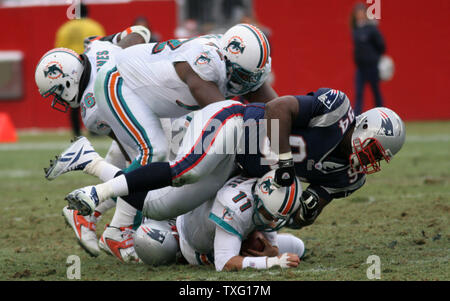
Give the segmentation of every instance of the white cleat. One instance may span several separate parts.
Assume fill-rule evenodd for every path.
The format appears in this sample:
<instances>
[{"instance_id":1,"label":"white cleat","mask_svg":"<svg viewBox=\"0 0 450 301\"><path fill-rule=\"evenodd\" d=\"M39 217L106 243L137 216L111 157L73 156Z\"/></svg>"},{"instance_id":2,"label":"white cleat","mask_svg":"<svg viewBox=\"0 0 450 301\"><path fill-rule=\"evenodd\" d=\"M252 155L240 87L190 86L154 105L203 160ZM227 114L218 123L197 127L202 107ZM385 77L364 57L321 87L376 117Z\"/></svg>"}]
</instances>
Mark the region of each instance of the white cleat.
<instances>
[{"instance_id":1,"label":"white cleat","mask_svg":"<svg viewBox=\"0 0 450 301\"><path fill-rule=\"evenodd\" d=\"M48 168L44 168L45 174L46 179L50 181L67 172L71 171L82 170L95 158L100 157L94 149L89 141L86 137L81 136L76 138L69 147L65 150L54 160L50 160L50 165Z\"/></svg>"},{"instance_id":2,"label":"white cleat","mask_svg":"<svg viewBox=\"0 0 450 301\"><path fill-rule=\"evenodd\" d=\"M108 254L112 255L118 259L123 262L127 262L140 263L141 261L138 256L135 250L134 245L134 237L135 231L128 227L124 227L118 228L107 225L107 226L98 243L100 248Z\"/></svg>"},{"instance_id":3,"label":"white cleat","mask_svg":"<svg viewBox=\"0 0 450 301\"><path fill-rule=\"evenodd\" d=\"M74 190L65 197L65 200L68 201L68 208L70 209L79 211L79 214L85 216L93 214L97 205L98 205L99 201L97 193L95 186L87 186L82 188Z\"/></svg>"},{"instance_id":4,"label":"white cleat","mask_svg":"<svg viewBox=\"0 0 450 301\"><path fill-rule=\"evenodd\" d=\"M67 224L71 226L75 233L79 243L91 256L97 256L101 253L98 245L98 241L96 233L96 226L97 218L92 215L84 217L78 214L77 210L72 210L65 206L62 211L64 217Z\"/></svg>"}]
</instances>

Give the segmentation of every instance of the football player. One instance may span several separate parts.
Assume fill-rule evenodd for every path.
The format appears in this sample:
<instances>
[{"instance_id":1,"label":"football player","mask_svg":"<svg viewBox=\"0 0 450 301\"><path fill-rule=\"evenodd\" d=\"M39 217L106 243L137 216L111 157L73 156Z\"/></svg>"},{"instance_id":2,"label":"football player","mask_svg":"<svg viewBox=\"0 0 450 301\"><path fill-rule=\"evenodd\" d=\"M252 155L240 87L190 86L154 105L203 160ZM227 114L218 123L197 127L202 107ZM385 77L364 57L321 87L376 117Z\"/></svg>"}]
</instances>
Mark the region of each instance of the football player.
<instances>
[{"instance_id":1,"label":"football player","mask_svg":"<svg viewBox=\"0 0 450 301\"><path fill-rule=\"evenodd\" d=\"M107 63L114 60L115 56L125 48L137 44L149 42L151 34L149 30L142 26L132 26L119 33L104 37L96 36L85 38L85 52L80 55L70 49L64 48L56 48L45 53L37 65L35 72L35 79L40 93L44 98L52 97L51 107L65 113L69 107L75 108L81 107L81 115L83 123L88 130L99 135L108 135L114 138L114 134L98 109L94 92L94 83L100 69ZM95 213L85 217L77 215L77 211L63 208L63 215L66 221L73 229L81 245L90 255L97 256L100 252L95 231L96 224L103 213L115 206L115 201L109 200L96 208ZM129 156L126 152L121 150L121 146L113 140L105 159L112 164L124 169ZM57 175L58 170L51 167L46 172L46 179L53 180ZM77 164L85 164L93 158L87 149L83 152L87 155ZM70 160L70 155L56 160Z\"/></svg>"},{"instance_id":2,"label":"football player","mask_svg":"<svg viewBox=\"0 0 450 301\"><path fill-rule=\"evenodd\" d=\"M230 179L214 198L204 203L192 211L176 218L176 228L173 222L167 221L161 222L150 220L142 224L136 233L135 240L136 251L141 259L146 263L152 265L160 265L179 261L180 253L189 264L196 265L215 265L216 271L229 270L239 270L247 268L266 269L276 265L284 268L297 267L305 251L305 247L302 240L290 234L277 234L277 230L281 229L287 222L291 214L295 212L300 206L301 184L297 178L290 187L280 187L274 183L274 170L259 179L251 179L240 176ZM258 250L250 249L244 245L248 237L259 237L252 234L257 230L262 247Z\"/></svg>"},{"instance_id":3,"label":"football player","mask_svg":"<svg viewBox=\"0 0 450 301\"><path fill-rule=\"evenodd\" d=\"M131 165L128 170L154 162L163 160L167 154L168 143L160 122L161 117L178 117L214 102L239 95L251 102L256 100L266 102L278 96L266 81L271 68L270 48L264 35L260 30L249 24L240 24L231 28L222 36L205 36L184 40L172 40L160 43L133 46L115 55L115 60L110 60L99 71L96 77L94 88L94 94L103 122L111 128L121 145L139 151ZM83 168L87 165L79 162L91 162L96 154L91 152L89 142L80 141L77 145L73 145L54 162L47 173L50 177L54 178L67 171ZM74 149L90 149L83 152L75 165L74 161L67 162L67 156L73 154ZM123 226L128 223L122 222Z\"/></svg>"},{"instance_id":4,"label":"football player","mask_svg":"<svg viewBox=\"0 0 450 301\"><path fill-rule=\"evenodd\" d=\"M231 174L234 162L239 165L243 174L253 177L261 177L271 169L275 169L275 182L281 186L290 186L296 175L309 184L303 193L301 205L292 222L292 227L302 227L313 223L322 210L332 199L345 197L363 186L367 175L381 170L380 161L389 161L401 148L405 139L405 125L395 112L386 108L374 108L355 118L348 97L341 91L324 87L305 95L280 97L266 104L253 104L245 105L232 101L209 105L194 115L187 129L177 158L168 162L154 163L124 174L116 170L116 177L102 184L75 190L66 196L70 205L81 210L83 214L89 214L98 202L110 197L128 195L127 200L132 206L143 210L144 215L157 220L165 219L188 212L207 200L206 195L218 185L222 185ZM279 120L279 151L275 154L265 151L253 137L258 137L245 129L244 122L253 121L257 126L257 131L265 131L264 119ZM232 145L235 140L242 140L241 144L227 152L220 151L226 146ZM262 164L262 159L269 160L271 155L275 156L274 164ZM259 146L257 152L252 154L247 148L255 144ZM274 137L268 121L267 134L261 137ZM143 192L151 202L136 196L138 192ZM183 186L170 189L165 186ZM161 198L155 198L154 194L161 194ZM244 147L244 152L237 151Z\"/></svg>"}]
</instances>

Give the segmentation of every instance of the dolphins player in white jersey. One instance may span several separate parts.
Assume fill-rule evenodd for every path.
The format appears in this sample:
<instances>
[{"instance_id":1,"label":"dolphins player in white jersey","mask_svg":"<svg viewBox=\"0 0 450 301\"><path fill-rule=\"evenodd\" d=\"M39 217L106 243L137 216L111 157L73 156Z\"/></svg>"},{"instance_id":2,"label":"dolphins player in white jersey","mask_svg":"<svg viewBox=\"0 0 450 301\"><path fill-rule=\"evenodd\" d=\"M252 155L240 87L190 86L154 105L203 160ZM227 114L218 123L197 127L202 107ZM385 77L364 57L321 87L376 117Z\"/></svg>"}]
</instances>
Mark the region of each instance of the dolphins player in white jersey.
<instances>
[{"instance_id":1,"label":"dolphins player in white jersey","mask_svg":"<svg viewBox=\"0 0 450 301\"><path fill-rule=\"evenodd\" d=\"M165 117L178 117L217 101L236 96L241 96L248 101L266 102L278 96L266 81L271 69L270 47L264 34L257 28L249 24L240 24L231 28L222 36L205 36L184 40L172 40L160 43L133 46L119 53L116 57L115 63L109 62L100 71L95 82L95 96L102 116L120 142L125 145L134 144L140 150L140 154L132 163L129 170L152 162L159 161L167 154L167 141L159 119ZM51 167L54 171L52 177L56 177L67 171L84 169L87 173L98 174L98 172L86 170L89 165L78 164L84 160L78 160L76 167L58 160ZM132 208L127 208L125 203L124 208L128 213L123 212L119 228L127 227L132 221ZM140 97L130 106L128 94L131 93ZM142 120L152 124L149 131L143 130L141 126ZM72 146L77 149L90 148L89 143ZM116 247L129 239L116 239L114 243ZM72 147L60 157L61 158L74 151ZM127 249L124 244L120 249ZM103 179L112 176L108 174ZM122 203L119 198L118 205Z\"/></svg>"},{"instance_id":2,"label":"dolphins player in white jersey","mask_svg":"<svg viewBox=\"0 0 450 301\"><path fill-rule=\"evenodd\" d=\"M239 176L230 179L214 198L191 211L176 218L176 228L169 222L148 221L142 224L137 231L135 238L136 251L141 259L147 264L158 265L175 262L179 251L189 264L196 265L215 265L216 271L229 270L239 270L247 268L264 269L279 266L283 268L297 267L306 250L302 240L290 234L278 234L277 230L281 229L287 222L292 214L299 208L302 191L300 182L297 178L290 187L279 187L274 181L275 171L271 171L261 178L247 178ZM246 239L255 231L260 231L264 235L260 238L263 245L260 250L247 249L253 245L244 246Z\"/></svg>"},{"instance_id":3,"label":"dolphins player in white jersey","mask_svg":"<svg viewBox=\"0 0 450 301\"><path fill-rule=\"evenodd\" d=\"M81 115L83 123L88 130L98 135L107 135L114 139L114 134L102 116L98 107L94 93L94 83L100 69L108 62L114 61L115 56L125 48L136 44L149 42L151 34L149 30L142 26L132 26L121 32L106 37L96 36L85 38L85 52L80 55L70 49L64 48L56 48L45 53L37 65L35 73L35 79L40 93L44 98L52 97L51 107L59 111L66 112L69 107L81 107ZM82 247L91 255L98 256L100 252L98 245L98 241L95 231L96 224L100 217L109 209L115 206L115 202L111 199L98 206L94 214L85 217L78 215L76 210L72 210L63 207L63 215L66 221L73 229ZM106 161L122 169L126 168L126 163L129 157L133 155L132 146L123 145L129 149L128 153L121 149L120 145L113 140L110 148L105 158ZM46 178L50 180L54 179L52 172L56 171L50 167L46 172ZM68 155L64 158L58 158L58 160L69 160ZM86 164L89 160L85 161L80 164ZM86 149L85 154L90 152Z\"/></svg>"}]
</instances>

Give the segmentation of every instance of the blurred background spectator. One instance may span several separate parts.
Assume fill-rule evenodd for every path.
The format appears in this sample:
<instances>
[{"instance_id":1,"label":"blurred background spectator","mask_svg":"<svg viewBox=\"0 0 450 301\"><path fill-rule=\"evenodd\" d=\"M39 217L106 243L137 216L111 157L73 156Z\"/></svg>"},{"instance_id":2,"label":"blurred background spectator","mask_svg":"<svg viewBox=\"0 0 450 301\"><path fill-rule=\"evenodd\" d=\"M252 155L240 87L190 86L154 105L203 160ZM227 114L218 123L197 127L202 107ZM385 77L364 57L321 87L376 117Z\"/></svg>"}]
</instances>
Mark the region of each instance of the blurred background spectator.
<instances>
[{"instance_id":1,"label":"blurred background spectator","mask_svg":"<svg viewBox=\"0 0 450 301\"><path fill-rule=\"evenodd\" d=\"M385 52L385 44L384 39L377 27L377 23L367 18L367 9L364 3L357 3L354 7L351 17L351 22L354 50L354 61L357 68L355 76L356 95L355 110L356 115L361 114L363 109L363 98L365 83L369 83L373 94L376 106L384 106L379 84L380 80L379 76L378 63L382 54Z\"/></svg>"},{"instance_id":2,"label":"blurred background spectator","mask_svg":"<svg viewBox=\"0 0 450 301\"><path fill-rule=\"evenodd\" d=\"M55 47L60 47L69 48L81 55L84 51L84 38L92 36L105 36L105 31L102 25L96 21L88 17L88 8L83 2L79 2L79 7L74 9L79 11L80 19L73 19L66 22L57 29L55 43ZM80 108L75 109L71 108L70 111L70 116L71 124L74 136L80 136L81 134Z\"/></svg>"},{"instance_id":3,"label":"blurred background spectator","mask_svg":"<svg viewBox=\"0 0 450 301\"><path fill-rule=\"evenodd\" d=\"M178 0L178 24L180 24L176 31L177 35L184 36L189 35L193 36L211 33L223 33L230 27L240 22L243 17L252 15L253 7L252 0Z\"/></svg>"}]
</instances>

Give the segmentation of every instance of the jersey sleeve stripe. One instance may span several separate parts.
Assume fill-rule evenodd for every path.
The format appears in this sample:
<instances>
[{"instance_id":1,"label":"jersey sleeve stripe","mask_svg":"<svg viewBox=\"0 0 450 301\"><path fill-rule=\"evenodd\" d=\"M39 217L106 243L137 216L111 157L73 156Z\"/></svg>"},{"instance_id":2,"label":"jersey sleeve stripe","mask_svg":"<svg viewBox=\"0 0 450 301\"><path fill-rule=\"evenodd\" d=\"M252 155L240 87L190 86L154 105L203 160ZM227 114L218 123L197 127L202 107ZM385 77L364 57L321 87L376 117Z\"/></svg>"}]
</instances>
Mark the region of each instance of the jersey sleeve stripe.
<instances>
[{"instance_id":1,"label":"jersey sleeve stripe","mask_svg":"<svg viewBox=\"0 0 450 301\"><path fill-rule=\"evenodd\" d=\"M230 225L220 218L214 214L212 213L210 213L209 218L211 220L216 224L226 231L237 236L242 240L242 235Z\"/></svg>"}]
</instances>

